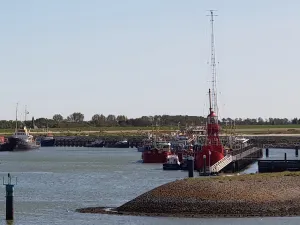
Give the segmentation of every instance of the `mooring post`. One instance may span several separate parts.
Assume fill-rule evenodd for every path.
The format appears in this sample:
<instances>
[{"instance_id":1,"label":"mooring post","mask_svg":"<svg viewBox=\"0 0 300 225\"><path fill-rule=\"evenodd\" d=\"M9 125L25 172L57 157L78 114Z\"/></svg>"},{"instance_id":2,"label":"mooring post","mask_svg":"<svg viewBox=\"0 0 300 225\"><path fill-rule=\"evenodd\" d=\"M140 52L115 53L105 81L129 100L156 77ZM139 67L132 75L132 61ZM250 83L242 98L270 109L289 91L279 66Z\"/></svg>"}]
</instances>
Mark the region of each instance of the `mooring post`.
<instances>
[{"instance_id":1,"label":"mooring post","mask_svg":"<svg viewBox=\"0 0 300 225\"><path fill-rule=\"evenodd\" d=\"M6 220L13 220L13 195L14 185L11 178L12 178L8 172L8 178L7 183L5 183L5 179L3 176L3 185L7 186L6 187ZM15 184L17 184L17 177L16 180Z\"/></svg>"},{"instance_id":2,"label":"mooring post","mask_svg":"<svg viewBox=\"0 0 300 225\"><path fill-rule=\"evenodd\" d=\"M288 166L287 161L287 153L284 153L285 166L285 170L287 170Z\"/></svg>"},{"instance_id":3,"label":"mooring post","mask_svg":"<svg viewBox=\"0 0 300 225\"><path fill-rule=\"evenodd\" d=\"M269 148L266 148L266 156L268 159L269 155Z\"/></svg>"},{"instance_id":4,"label":"mooring post","mask_svg":"<svg viewBox=\"0 0 300 225\"><path fill-rule=\"evenodd\" d=\"M284 160L287 161L287 153L284 153Z\"/></svg>"},{"instance_id":5,"label":"mooring post","mask_svg":"<svg viewBox=\"0 0 300 225\"><path fill-rule=\"evenodd\" d=\"M295 156L298 157L298 154L299 146L295 146Z\"/></svg>"},{"instance_id":6,"label":"mooring post","mask_svg":"<svg viewBox=\"0 0 300 225\"><path fill-rule=\"evenodd\" d=\"M204 166L203 170L205 176L206 174L206 155L203 155L203 168Z\"/></svg>"},{"instance_id":7,"label":"mooring post","mask_svg":"<svg viewBox=\"0 0 300 225\"><path fill-rule=\"evenodd\" d=\"M188 168L188 176L191 177L189 178L194 177L194 157L192 156L188 156L187 160Z\"/></svg>"}]
</instances>

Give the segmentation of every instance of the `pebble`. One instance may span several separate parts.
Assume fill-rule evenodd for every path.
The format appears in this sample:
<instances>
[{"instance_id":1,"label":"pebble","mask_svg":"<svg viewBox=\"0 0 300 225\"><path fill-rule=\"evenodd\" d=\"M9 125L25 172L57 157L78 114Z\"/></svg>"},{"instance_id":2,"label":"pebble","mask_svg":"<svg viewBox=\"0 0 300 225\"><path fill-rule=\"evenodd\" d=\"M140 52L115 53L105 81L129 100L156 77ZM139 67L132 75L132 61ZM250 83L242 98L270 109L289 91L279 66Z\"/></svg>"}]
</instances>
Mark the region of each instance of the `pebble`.
<instances>
[{"instance_id":1,"label":"pebble","mask_svg":"<svg viewBox=\"0 0 300 225\"><path fill-rule=\"evenodd\" d=\"M79 212L86 213L97 213L148 216L165 216L188 217L238 217L293 216L300 216L300 172L282 172L284 173L262 174L250 174L246 175L203 178L189 178L172 182L158 187L137 197L112 211L107 212L104 207L94 207L76 210Z\"/></svg>"},{"instance_id":2,"label":"pebble","mask_svg":"<svg viewBox=\"0 0 300 225\"><path fill-rule=\"evenodd\" d=\"M281 216L300 215L300 173L282 173L280 174L269 174L243 175L231 177L201 178L193 178L176 181L163 185L148 192L117 208L118 212L124 212L152 214L170 214L178 216L192 215L197 216L205 215L208 216L232 216L236 217L253 216Z\"/></svg>"}]
</instances>

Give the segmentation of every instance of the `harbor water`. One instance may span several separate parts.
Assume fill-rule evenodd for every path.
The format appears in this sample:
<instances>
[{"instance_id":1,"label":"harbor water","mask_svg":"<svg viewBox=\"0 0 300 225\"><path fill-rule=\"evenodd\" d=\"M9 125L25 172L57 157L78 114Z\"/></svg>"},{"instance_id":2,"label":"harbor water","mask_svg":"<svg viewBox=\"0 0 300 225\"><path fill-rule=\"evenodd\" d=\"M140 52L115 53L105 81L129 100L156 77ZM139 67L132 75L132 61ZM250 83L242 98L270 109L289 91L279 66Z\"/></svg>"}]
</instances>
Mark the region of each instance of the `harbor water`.
<instances>
[{"instance_id":1,"label":"harbor water","mask_svg":"<svg viewBox=\"0 0 300 225\"><path fill-rule=\"evenodd\" d=\"M223 225L236 224L270 224L274 225L285 224L300 224L300 217L274 218L241 218L213 219L150 217L124 216L93 214L82 214L74 211L78 208L93 206L101 206L116 207L159 185L189 176L186 171L163 171L161 164L141 164L141 154L134 148L127 149L68 147L46 147L26 152L0 152L0 175L6 177L8 172L19 179L14 192L15 216L14 225L32 225L49 224L76 225L95 224L108 225L119 224L142 225L162 224L166 225L199 224ZM0 224L7 224L5 220L5 185L0 190ZM270 149L270 157L283 158L284 152L288 152L288 158L295 158L295 150L288 150ZM253 164L243 172L250 173L257 171L257 164Z\"/></svg>"}]
</instances>

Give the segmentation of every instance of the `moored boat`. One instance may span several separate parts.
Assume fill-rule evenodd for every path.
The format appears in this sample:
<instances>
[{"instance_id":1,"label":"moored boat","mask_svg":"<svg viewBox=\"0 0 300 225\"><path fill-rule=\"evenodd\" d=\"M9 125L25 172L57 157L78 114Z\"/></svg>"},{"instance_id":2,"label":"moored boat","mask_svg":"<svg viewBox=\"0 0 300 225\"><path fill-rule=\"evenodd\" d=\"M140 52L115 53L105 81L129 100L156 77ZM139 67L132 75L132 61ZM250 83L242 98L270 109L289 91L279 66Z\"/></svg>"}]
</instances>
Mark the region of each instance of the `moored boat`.
<instances>
[{"instance_id":1,"label":"moored boat","mask_svg":"<svg viewBox=\"0 0 300 225\"><path fill-rule=\"evenodd\" d=\"M93 141L93 142L86 145L86 147L104 147L105 142L103 141L105 140L96 139L98 140Z\"/></svg>"},{"instance_id":2,"label":"moored boat","mask_svg":"<svg viewBox=\"0 0 300 225\"><path fill-rule=\"evenodd\" d=\"M129 144L128 140L124 140L116 142L113 146L113 148L129 148Z\"/></svg>"},{"instance_id":3,"label":"moored boat","mask_svg":"<svg viewBox=\"0 0 300 225\"><path fill-rule=\"evenodd\" d=\"M23 129L16 129L15 133L13 134L11 138L16 140L16 145L14 149L12 150L15 151L29 150L38 149L40 146L40 144L36 142L36 141L32 135L30 135L25 125Z\"/></svg>"},{"instance_id":4,"label":"moored boat","mask_svg":"<svg viewBox=\"0 0 300 225\"><path fill-rule=\"evenodd\" d=\"M167 160L163 165L163 170L180 170L181 168L180 162L178 156L176 154L172 154L167 156Z\"/></svg>"},{"instance_id":5,"label":"moored boat","mask_svg":"<svg viewBox=\"0 0 300 225\"><path fill-rule=\"evenodd\" d=\"M138 146L137 149L138 152L142 152L146 151L151 150L152 146L152 143L149 141L144 141L142 145L143 146Z\"/></svg>"},{"instance_id":6,"label":"moored boat","mask_svg":"<svg viewBox=\"0 0 300 225\"><path fill-rule=\"evenodd\" d=\"M199 170L203 168L205 166L204 165L209 167L213 165L224 158L225 156L224 147L221 142L219 136L220 127L218 123L218 118L216 114L212 109L211 102L211 93L209 89L209 103L210 107L209 110L209 114L207 117L206 138L205 143L202 147L201 151L197 153L195 160L195 168Z\"/></svg>"},{"instance_id":7,"label":"moored boat","mask_svg":"<svg viewBox=\"0 0 300 225\"><path fill-rule=\"evenodd\" d=\"M169 142L159 141L155 141L154 144L153 148L152 148L149 150L143 152L142 155L143 163L165 163L168 155L171 155L171 145Z\"/></svg>"},{"instance_id":8,"label":"moored boat","mask_svg":"<svg viewBox=\"0 0 300 225\"><path fill-rule=\"evenodd\" d=\"M47 147L54 146L55 144L55 139L52 133L48 132L46 136L45 136L40 139L40 143L42 147Z\"/></svg>"},{"instance_id":9,"label":"moored boat","mask_svg":"<svg viewBox=\"0 0 300 225\"><path fill-rule=\"evenodd\" d=\"M14 138L9 137L6 142L0 145L0 151L13 151L16 147L18 140Z\"/></svg>"}]
</instances>

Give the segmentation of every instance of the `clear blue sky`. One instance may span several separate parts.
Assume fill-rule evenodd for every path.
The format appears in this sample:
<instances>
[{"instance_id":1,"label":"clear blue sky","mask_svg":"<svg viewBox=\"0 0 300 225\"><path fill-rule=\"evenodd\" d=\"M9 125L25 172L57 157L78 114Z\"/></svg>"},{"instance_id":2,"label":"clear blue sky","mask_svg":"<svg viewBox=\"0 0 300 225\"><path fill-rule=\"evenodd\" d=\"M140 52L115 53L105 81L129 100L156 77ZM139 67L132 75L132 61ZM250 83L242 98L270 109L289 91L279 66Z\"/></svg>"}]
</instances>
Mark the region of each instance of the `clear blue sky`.
<instances>
[{"instance_id":1,"label":"clear blue sky","mask_svg":"<svg viewBox=\"0 0 300 225\"><path fill-rule=\"evenodd\" d=\"M0 89L1 119L14 119L16 102L20 102L20 110L24 110L25 103L31 116L51 118L55 113L60 113L65 117L75 111L83 112L88 120L94 113L113 114L124 114L130 117L158 114L173 114L203 115L207 113L207 96L211 77L208 63L210 56L210 24L207 10L216 8L218 16L215 23L217 69L220 117L285 117L289 118L300 116L299 96L300 96L299 56L300 44L300 0L254 0L250 1L232 0L207 1L193 0L55 0L48 1L33 0L0 0L0 71L1 85Z\"/></svg>"}]
</instances>

